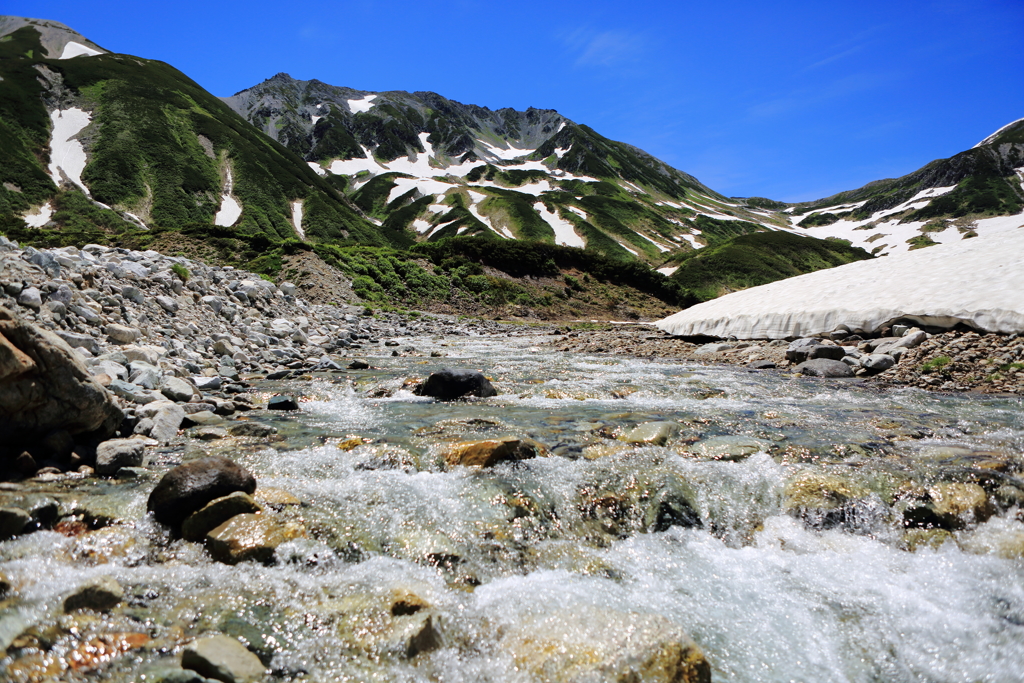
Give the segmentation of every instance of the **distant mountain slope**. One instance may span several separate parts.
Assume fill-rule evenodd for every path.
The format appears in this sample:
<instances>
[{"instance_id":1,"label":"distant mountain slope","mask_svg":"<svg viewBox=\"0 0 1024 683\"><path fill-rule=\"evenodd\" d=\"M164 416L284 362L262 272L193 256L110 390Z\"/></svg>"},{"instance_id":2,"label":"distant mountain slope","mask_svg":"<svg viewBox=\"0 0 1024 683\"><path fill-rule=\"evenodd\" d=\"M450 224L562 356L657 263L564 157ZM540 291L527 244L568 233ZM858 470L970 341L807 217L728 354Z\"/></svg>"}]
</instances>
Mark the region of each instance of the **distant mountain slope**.
<instances>
[{"instance_id":1,"label":"distant mountain slope","mask_svg":"<svg viewBox=\"0 0 1024 683\"><path fill-rule=\"evenodd\" d=\"M732 202L686 174L625 143L612 141L552 110L491 109L458 103L431 92L366 92L278 75L224 100L263 132L299 154L321 175L344 177L356 205L379 222L391 241L434 241L455 235L474 235L500 239L525 239L586 248L617 258L657 262L670 250L698 248L727 234L788 227L787 221L765 210Z\"/></svg>"},{"instance_id":2,"label":"distant mountain slope","mask_svg":"<svg viewBox=\"0 0 1024 683\"><path fill-rule=\"evenodd\" d=\"M732 292L799 275L871 258L865 250L834 239L823 240L780 231L739 235L701 250L681 253L671 256L660 271L669 275L672 280L702 302Z\"/></svg>"},{"instance_id":3,"label":"distant mountain slope","mask_svg":"<svg viewBox=\"0 0 1024 683\"><path fill-rule=\"evenodd\" d=\"M61 24L5 17L0 25L0 115L0 217L17 232L20 217L37 233L58 232L67 240L148 227L177 228L195 224L218 225L233 232L282 239L304 234L309 239L385 244L377 228L351 207L343 194L284 147L256 131L225 104L169 65L126 55L107 53ZM62 58L50 58L58 49Z\"/></svg>"},{"instance_id":4,"label":"distant mountain slope","mask_svg":"<svg viewBox=\"0 0 1024 683\"><path fill-rule=\"evenodd\" d=\"M916 171L900 178L875 181L861 188L816 201L792 205L787 211L794 223L811 235L842 237L877 254L888 254L940 243L946 243L982 233L1014 229L1024 224L1024 118L1003 127L972 148L947 159L936 160Z\"/></svg>"}]
</instances>

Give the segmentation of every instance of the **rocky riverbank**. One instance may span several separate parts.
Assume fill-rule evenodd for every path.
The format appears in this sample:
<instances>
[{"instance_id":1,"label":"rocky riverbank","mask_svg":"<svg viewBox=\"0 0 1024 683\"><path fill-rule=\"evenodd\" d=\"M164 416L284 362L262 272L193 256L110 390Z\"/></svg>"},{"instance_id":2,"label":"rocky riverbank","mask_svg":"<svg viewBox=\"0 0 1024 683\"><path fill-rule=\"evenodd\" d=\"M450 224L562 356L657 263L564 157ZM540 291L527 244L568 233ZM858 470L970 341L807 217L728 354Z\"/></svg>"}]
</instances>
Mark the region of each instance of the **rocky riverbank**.
<instances>
[{"instance_id":1,"label":"rocky riverbank","mask_svg":"<svg viewBox=\"0 0 1024 683\"><path fill-rule=\"evenodd\" d=\"M821 345L840 347L842 351L826 357L830 360L845 360L851 371L834 375L857 377L877 383L942 391L1024 394L1024 335L980 334L974 331L956 330L931 335L908 328L897 329L902 336L885 336L868 339L837 334L835 339L820 339ZM704 363L747 366L753 369L794 372L806 358L787 358L787 353L797 342L779 341L731 341L696 343L666 334L647 326L625 325L603 325L596 329L560 328L549 344L560 351L635 355L639 357L675 359Z\"/></svg>"},{"instance_id":2,"label":"rocky riverbank","mask_svg":"<svg viewBox=\"0 0 1024 683\"><path fill-rule=\"evenodd\" d=\"M387 349L393 357L423 355L413 346L394 339L433 335L459 337L522 331L523 327L482 320L461 320L451 316L377 313L360 306L311 304L292 283L275 284L250 273L150 251L141 252L94 245L47 250L22 248L0 236L0 308L10 312L5 317L36 330L36 362L5 351L3 381L24 380L31 364L50 367L47 356L64 354L67 368L51 387L5 385L9 406L0 405L5 427L25 437L0 443L0 461L9 475L30 476L42 469L55 473L94 464L96 445L113 435L149 437L157 444L170 442L181 426L195 422L195 413L229 415L254 408L248 389L252 380L298 377L313 371L334 371L368 365L357 356L371 349ZM80 398L96 394L94 383L106 388L113 396L110 407ZM61 420L38 424L40 414L60 413ZM75 351L71 354L52 338L43 338L50 332ZM84 419L89 411L104 413L103 420Z\"/></svg>"}]
</instances>

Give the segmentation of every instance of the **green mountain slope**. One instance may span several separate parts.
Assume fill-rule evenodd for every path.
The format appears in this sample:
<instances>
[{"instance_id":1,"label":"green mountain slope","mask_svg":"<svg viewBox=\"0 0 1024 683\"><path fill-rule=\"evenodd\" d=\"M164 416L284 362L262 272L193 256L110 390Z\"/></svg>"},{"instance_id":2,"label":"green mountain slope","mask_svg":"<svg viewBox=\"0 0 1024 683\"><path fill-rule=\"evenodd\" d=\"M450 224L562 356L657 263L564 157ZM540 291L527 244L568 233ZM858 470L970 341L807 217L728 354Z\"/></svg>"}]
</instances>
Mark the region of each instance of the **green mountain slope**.
<instances>
[{"instance_id":1,"label":"green mountain slope","mask_svg":"<svg viewBox=\"0 0 1024 683\"><path fill-rule=\"evenodd\" d=\"M296 202L302 207L299 227L308 239L385 244L378 230L349 205L346 197L328 180L317 175L292 152L257 131L222 102L168 64L126 55L103 54L62 59L49 57L38 25L27 23L0 37L0 215L8 231L29 235L17 219L30 214L38 225L35 237L56 232L69 239L146 228L177 229L194 224L213 225L226 193L242 210L235 220L221 218L221 224L239 235L261 235L276 241L296 237ZM79 185L64 167L54 176L48 166L60 141L50 139L58 124L55 112L82 117L87 124L71 137L86 158Z\"/></svg>"},{"instance_id":2,"label":"green mountain slope","mask_svg":"<svg viewBox=\"0 0 1024 683\"><path fill-rule=\"evenodd\" d=\"M727 293L872 257L866 251L837 240L823 240L779 231L740 235L706 248L673 255L666 262L666 267L677 267L670 276L671 280L701 301L712 299Z\"/></svg>"},{"instance_id":3,"label":"green mountain slope","mask_svg":"<svg viewBox=\"0 0 1024 683\"><path fill-rule=\"evenodd\" d=\"M840 236L876 253L890 253L973 236L988 230L1011 229L1024 224L1024 125L1023 119L1007 125L972 148L947 159L936 160L901 178L880 180L821 200L792 205L786 210L795 225L818 237Z\"/></svg>"}]
</instances>

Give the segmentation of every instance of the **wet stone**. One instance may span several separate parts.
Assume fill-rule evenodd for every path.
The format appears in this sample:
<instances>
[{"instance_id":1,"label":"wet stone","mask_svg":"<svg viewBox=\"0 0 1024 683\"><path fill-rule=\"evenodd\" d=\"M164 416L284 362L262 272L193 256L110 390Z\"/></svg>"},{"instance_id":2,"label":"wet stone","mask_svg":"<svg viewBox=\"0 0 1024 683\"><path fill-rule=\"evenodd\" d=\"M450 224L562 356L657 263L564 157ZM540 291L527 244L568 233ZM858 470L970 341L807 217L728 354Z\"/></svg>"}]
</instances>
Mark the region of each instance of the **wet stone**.
<instances>
[{"instance_id":1,"label":"wet stone","mask_svg":"<svg viewBox=\"0 0 1024 683\"><path fill-rule=\"evenodd\" d=\"M182 668L190 669L206 677L226 683L241 683L261 679L265 672L265 667L256 655L251 652L236 639L222 635L201 637L187 646L182 655Z\"/></svg>"},{"instance_id":2,"label":"wet stone","mask_svg":"<svg viewBox=\"0 0 1024 683\"><path fill-rule=\"evenodd\" d=\"M182 524L181 534L184 539L191 541L200 541L212 530L238 514L251 514L261 512L262 508L249 494L239 491L212 501L188 517Z\"/></svg>"},{"instance_id":3,"label":"wet stone","mask_svg":"<svg viewBox=\"0 0 1024 683\"><path fill-rule=\"evenodd\" d=\"M468 396L477 397L491 397L497 395L497 391L490 382L482 373L470 370L445 368L430 375L414 392L416 395L433 397L443 401L456 399Z\"/></svg>"},{"instance_id":4,"label":"wet stone","mask_svg":"<svg viewBox=\"0 0 1024 683\"><path fill-rule=\"evenodd\" d=\"M631 430L621 437L621 440L627 443L639 445L648 445L663 446L678 430L678 424L671 422L649 422L640 425Z\"/></svg>"},{"instance_id":5,"label":"wet stone","mask_svg":"<svg viewBox=\"0 0 1024 683\"><path fill-rule=\"evenodd\" d=\"M165 474L149 496L147 509L153 513L158 522L177 527L190 515L211 501L238 491L252 494L256 488L256 481L252 474L229 459L219 456L212 456L177 466Z\"/></svg>"},{"instance_id":6,"label":"wet stone","mask_svg":"<svg viewBox=\"0 0 1024 683\"><path fill-rule=\"evenodd\" d=\"M291 395L278 395L271 398L268 402L267 409L271 410L290 411L294 411L299 410L299 405L297 399Z\"/></svg>"},{"instance_id":7,"label":"wet stone","mask_svg":"<svg viewBox=\"0 0 1024 683\"><path fill-rule=\"evenodd\" d=\"M206 544L211 556L218 561L231 564L247 561L253 561L267 564L273 561L276 548L287 541L303 536L305 532L301 525L281 521L272 516L264 514L241 514L233 517L210 531L206 536Z\"/></svg>"},{"instance_id":8,"label":"wet stone","mask_svg":"<svg viewBox=\"0 0 1024 683\"><path fill-rule=\"evenodd\" d=\"M20 534L29 526L32 521L30 514L26 511L19 508L0 508L0 540L8 540Z\"/></svg>"},{"instance_id":9,"label":"wet stone","mask_svg":"<svg viewBox=\"0 0 1024 683\"><path fill-rule=\"evenodd\" d=\"M444 455L446 463L450 466L491 467L501 462L516 461L533 458L547 454L545 447L534 440L510 437L506 438L465 442L456 444L448 448Z\"/></svg>"},{"instance_id":10,"label":"wet stone","mask_svg":"<svg viewBox=\"0 0 1024 683\"><path fill-rule=\"evenodd\" d=\"M97 447L95 471L98 475L105 476L116 474L122 467L137 467L143 464L145 445L140 439L113 439L102 443Z\"/></svg>"},{"instance_id":11,"label":"wet stone","mask_svg":"<svg viewBox=\"0 0 1024 683\"><path fill-rule=\"evenodd\" d=\"M274 427L260 422L249 420L234 422L227 426L227 431L231 436L244 437L265 438L276 434L278 430Z\"/></svg>"},{"instance_id":12,"label":"wet stone","mask_svg":"<svg viewBox=\"0 0 1024 683\"><path fill-rule=\"evenodd\" d=\"M65 612L87 609L95 611L108 611L119 604L124 599L124 590L112 576L104 575L81 586L64 600L64 608Z\"/></svg>"}]
</instances>

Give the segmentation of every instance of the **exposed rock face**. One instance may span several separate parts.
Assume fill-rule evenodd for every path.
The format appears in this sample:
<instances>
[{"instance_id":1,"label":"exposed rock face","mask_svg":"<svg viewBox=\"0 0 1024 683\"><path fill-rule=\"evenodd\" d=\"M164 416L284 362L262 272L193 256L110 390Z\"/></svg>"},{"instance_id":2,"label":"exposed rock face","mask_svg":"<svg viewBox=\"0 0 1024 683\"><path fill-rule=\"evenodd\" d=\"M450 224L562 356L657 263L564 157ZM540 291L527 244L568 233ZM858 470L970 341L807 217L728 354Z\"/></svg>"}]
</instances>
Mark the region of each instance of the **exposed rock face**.
<instances>
[{"instance_id":1,"label":"exposed rock face","mask_svg":"<svg viewBox=\"0 0 1024 683\"><path fill-rule=\"evenodd\" d=\"M467 396L482 397L497 396L497 391L490 382L482 373L470 370L445 368L432 374L414 391L417 395L434 397L443 400L451 400Z\"/></svg>"},{"instance_id":2,"label":"exposed rock face","mask_svg":"<svg viewBox=\"0 0 1024 683\"><path fill-rule=\"evenodd\" d=\"M180 465L171 470L163 477L149 496L147 509L153 513L157 521L176 528L189 516L213 500L240 491L251 495L256 490L256 481L252 474L229 459L218 456L212 456Z\"/></svg>"},{"instance_id":3,"label":"exposed rock face","mask_svg":"<svg viewBox=\"0 0 1024 683\"><path fill-rule=\"evenodd\" d=\"M7 446L33 439L41 439L52 431L63 430L74 436L85 435L98 439L109 438L123 419L123 414L111 394L92 378L92 374L69 345L53 333L19 319L7 309L0 308L0 423L0 434L4 434Z\"/></svg>"}]
</instances>

